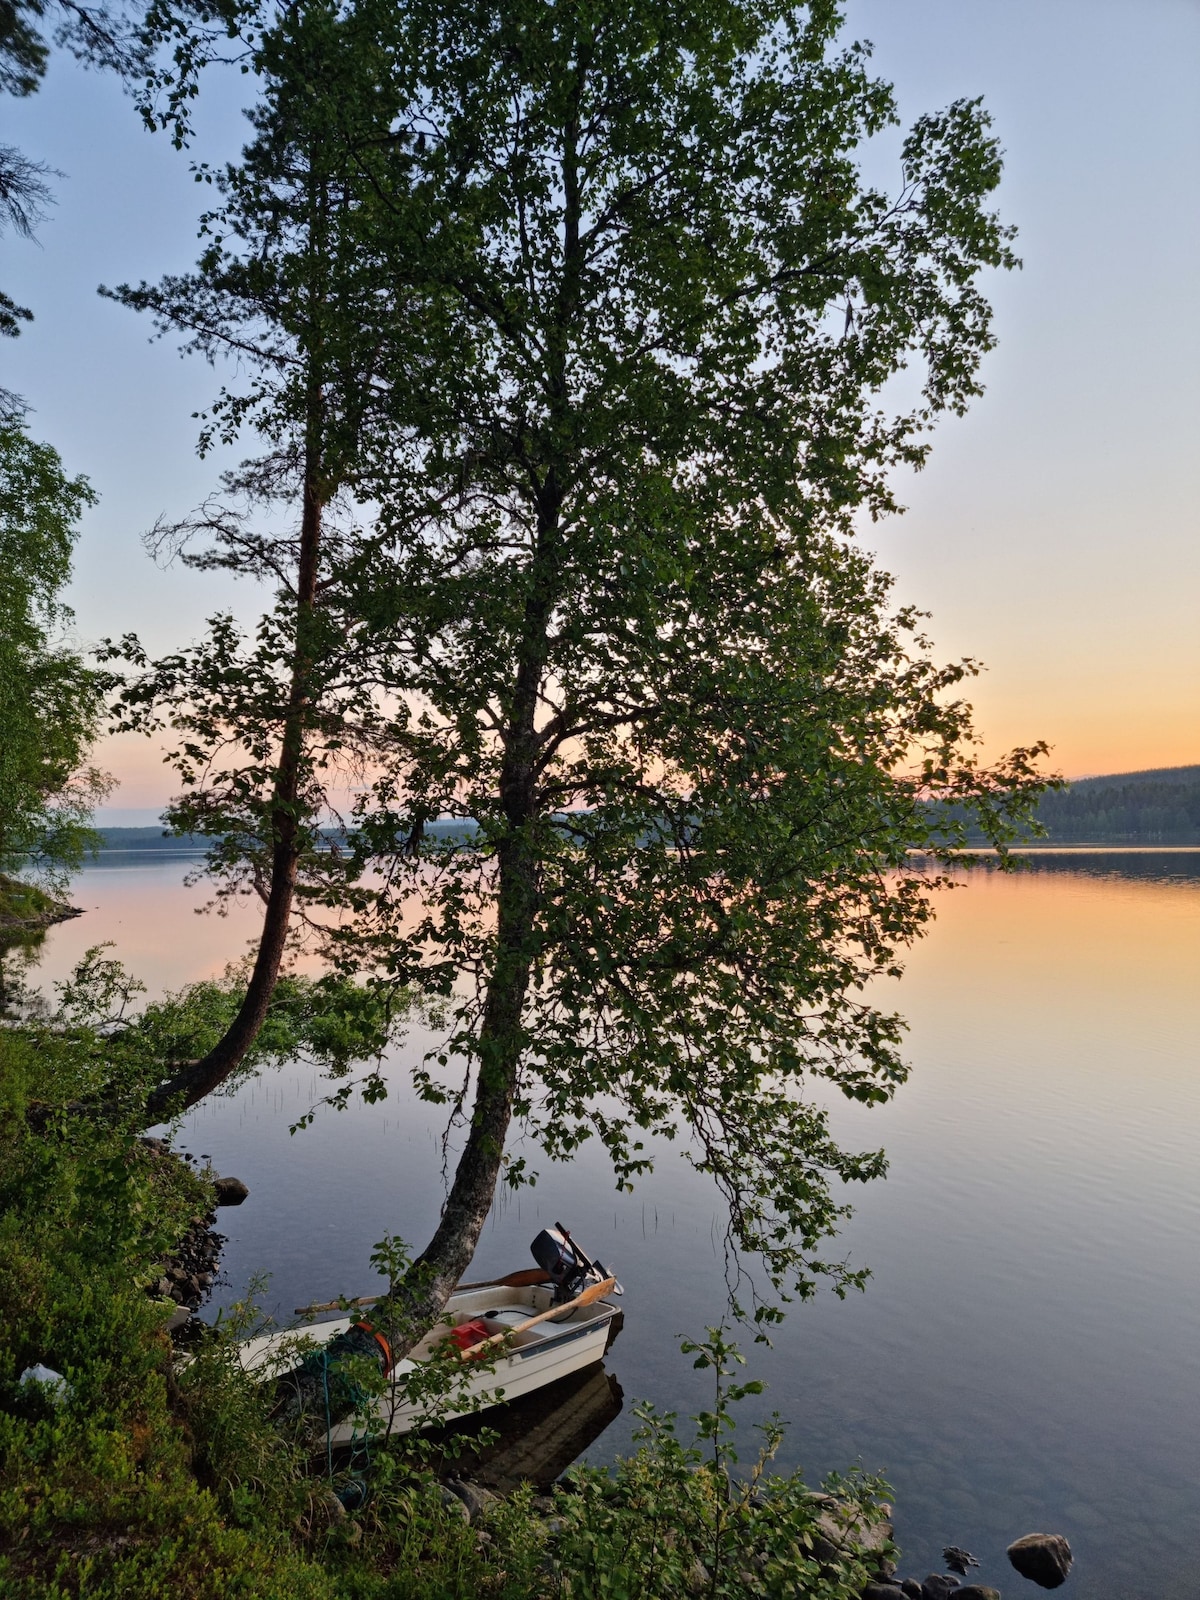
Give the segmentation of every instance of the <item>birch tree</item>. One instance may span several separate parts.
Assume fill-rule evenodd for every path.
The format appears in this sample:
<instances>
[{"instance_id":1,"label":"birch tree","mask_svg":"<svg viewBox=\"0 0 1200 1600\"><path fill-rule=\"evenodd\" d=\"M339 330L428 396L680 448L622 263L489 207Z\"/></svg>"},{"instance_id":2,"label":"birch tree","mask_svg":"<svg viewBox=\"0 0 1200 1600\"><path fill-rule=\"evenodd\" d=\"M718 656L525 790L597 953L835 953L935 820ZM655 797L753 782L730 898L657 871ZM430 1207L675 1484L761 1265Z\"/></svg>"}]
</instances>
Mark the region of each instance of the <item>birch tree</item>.
<instances>
[{"instance_id":1,"label":"birch tree","mask_svg":"<svg viewBox=\"0 0 1200 1600\"><path fill-rule=\"evenodd\" d=\"M377 13L397 92L387 148L407 153L401 179L362 148L362 196L405 316L395 349L407 380L380 393L360 482L380 516L345 580L380 649L399 712L379 738L380 775L361 806L353 875L370 865L385 885L346 890L357 915L349 960L372 954L384 978L430 984L457 998L456 1028L420 1083L462 1110L466 1138L438 1229L393 1298L420 1326L434 1315L469 1262L498 1182L526 1175L506 1145L515 1118L557 1159L599 1138L624 1186L648 1170L650 1137L674 1138L723 1191L735 1248L760 1257L779 1289L805 1295L823 1275L840 1292L855 1276L819 1251L844 1213L843 1184L880 1174L883 1156L839 1148L812 1086L880 1103L905 1079L900 1022L865 992L923 927L934 881L911 852L944 853L970 816L1001 846L1035 794L1037 746L982 767L960 685L974 665L934 662L915 614L891 605L889 579L853 541L858 521L895 512L891 474L924 464L934 422L969 405L993 334L982 274L1015 265L1010 234L990 208L1002 161L984 109L970 100L920 118L897 143L897 184L888 194L863 182L859 152L897 120L890 88L871 74L866 47L842 44L833 4L595 5L512 0L496 8L416 2ZM457 845L428 833L435 817L478 829ZM438 1067L466 1061L470 1085L451 1091Z\"/></svg>"},{"instance_id":2,"label":"birch tree","mask_svg":"<svg viewBox=\"0 0 1200 1600\"><path fill-rule=\"evenodd\" d=\"M462 1113L466 1136L437 1231L380 1310L410 1336L433 1320L470 1260L498 1182L528 1175L506 1147L515 1118L557 1159L601 1139L622 1185L644 1175L653 1138L677 1139L725 1195L735 1249L759 1256L782 1293L807 1295L822 1277L842 1292L856 1277L821 1251L844 1213L842 1185L880 1174L883 1156L839 1148L816 1090L878 1104L903 1082L902 1023L866 991L923 928L937 877L914 863L944 855L974 823L1002 847L1038 792L1037 745L981 766L961 686L973 663L936 663L913 612L892 606L889 579L854 542L859 521L895 512L892 473L924 464L937 418L968 407L993 338L983 273L1015 265L1010 234L990 208L1002 161L984 109L968 100L921 118L897 142L897 182L886 194L862 179L861 150L897 122L891 89L871 73L867 48L841 42L838 7L730 0L681 5L363 0L278 13L205 7L166 81L166 121L186 116L189 75L216 52L222 28L261 64L286 36L308 40L267 72L267 106L313 106L338 155L340 277L328 337L355 353L338 407L354 424L326 480L357 504L355 534L329 553L325 579L336 638L301 656L322 679L338 741L352 725L370 778L340 861L325 865L311 895L343 914L330 955L382 984L419 984L451 998L455 1025L418 1082ZM235 186L239 233L265 282L276 273L275 190ZM170 324L184 327L224 271L216 257L186 289L138 292ZM213 678L217 721L198 724L197 759L217 741L229 689ZM229 337L223 309L204 320L203 348ZM315 818L317 788L291 810Z\"/></svg>"}]
</instances>

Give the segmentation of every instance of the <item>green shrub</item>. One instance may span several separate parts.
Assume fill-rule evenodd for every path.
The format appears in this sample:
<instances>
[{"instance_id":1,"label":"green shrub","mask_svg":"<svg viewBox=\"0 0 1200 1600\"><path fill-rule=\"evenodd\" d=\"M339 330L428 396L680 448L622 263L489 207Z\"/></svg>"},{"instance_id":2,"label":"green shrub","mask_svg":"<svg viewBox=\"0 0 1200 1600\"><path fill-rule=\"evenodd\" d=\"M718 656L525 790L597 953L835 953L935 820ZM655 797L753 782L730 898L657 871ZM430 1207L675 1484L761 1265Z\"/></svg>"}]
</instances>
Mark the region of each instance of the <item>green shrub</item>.
<instances>
[{"instance_id":1,"label":"green shrub","mask_svg":"<svg viewBox=\"0 0 1200 1600\"><path fill-rule=\"evenodd\" d=\"M813 1496L798 1472L781 1478L767 1471L783 1434L777 1422L768 1423L753 1469L743 1476L735 1473L733 1406L746 1395L761 1393L762 1384L729 1382L743 1358L721 1329L709 1329L707 1340L683 1345L715 1379L714 1407L696 1417L697 1443L685 1447L676 1436L674 1416L639 1406L641 1449L609 1470L572 1469L566 1480L572 1492L555 1497L560 1520L553 1551L554 1593L563 1600L667 1600L682 1596L802 1598L806 1600L853 1600L876 1572L877 1554L890 1551L890 1542L880 1539L875 1556L860 1557L853 1534L868 1536L885 1519L883 1480L859 1476L829 1480L824 1496ZM835 1547L828 1536L831 1504L846 1531Z\"/></svg>"}]
</instances>

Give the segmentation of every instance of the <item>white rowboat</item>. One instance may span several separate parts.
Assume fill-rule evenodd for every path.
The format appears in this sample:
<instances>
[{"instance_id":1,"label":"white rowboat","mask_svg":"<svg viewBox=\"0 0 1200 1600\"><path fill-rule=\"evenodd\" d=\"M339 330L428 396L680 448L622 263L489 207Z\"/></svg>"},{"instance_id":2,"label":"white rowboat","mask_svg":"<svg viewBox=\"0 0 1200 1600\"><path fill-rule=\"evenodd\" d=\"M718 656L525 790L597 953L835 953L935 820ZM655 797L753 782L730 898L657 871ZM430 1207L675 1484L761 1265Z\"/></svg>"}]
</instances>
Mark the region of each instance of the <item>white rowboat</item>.
<instances>
[{"instance_id":1,"label":"white rowboat","mask_svg":"<svg viewBox=\"0 0 1200 1600\"><path fill-rule=\"evenodd\" d=\"M388 1387L363 1416L336 1423L328 1431L331 1446L348 1445L365 1435L403 1434L432 1422L449 1421L475 1411L482 1395L488 1404L512 1401L601 1361L609 1343L613 1320L621 1308L607 1297L556 1307L555 1289L548 1285L517 1286L497 1284L457 1290L450 1298L439 1322L392 1370ZM461 1381L445 1408L438 1406L435 1420L424 1405L407 1400L402 1380L447 1341L450 1328L472 1321L482 1322L489 1338L499 1336L496 1344L485 1350L487 1365L463 1359ZM246 1370L275 1369L289 1364L285 1352L294 1345L296 1333L274 1333L246 1341L238 1352ZM344 1317L314 1325L310 1331L325 1343L352 1327L352 1318ZM534 1327L520 1326L534 1318L541 1318Z\"/></svg>"}]
</instances>

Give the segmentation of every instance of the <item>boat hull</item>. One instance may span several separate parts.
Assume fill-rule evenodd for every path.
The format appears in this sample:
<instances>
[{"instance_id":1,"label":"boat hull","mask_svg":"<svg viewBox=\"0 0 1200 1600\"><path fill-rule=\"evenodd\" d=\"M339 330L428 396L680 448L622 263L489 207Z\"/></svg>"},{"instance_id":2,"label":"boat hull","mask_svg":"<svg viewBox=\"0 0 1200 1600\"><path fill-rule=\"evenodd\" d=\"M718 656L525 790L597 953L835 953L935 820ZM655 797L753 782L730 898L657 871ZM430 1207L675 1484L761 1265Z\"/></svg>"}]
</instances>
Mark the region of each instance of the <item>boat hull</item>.
<instances>
[{"instance_id":1,"label":"boat hull","mask_svg":"<svg viewBox=\"0 0 1200 1600\"><path fill-rule=\"evenodd\" d=\"M500 1285L456 1292L448 1302L439 1325L393 1368L386 1391L365 1412L329 1428L329 1444L342 1447L367 1437L403 1434L433 1423L453 1421L488 1405L508 1403L602 1361L620 1307L605 1299L577 1309L568 1308L530 1330L520 1330L519 1324L553 1307L552 1291L543 1286L516 1288ZM465 1359L453 1395L435 1405L409 1401L404 1379L446 1339L450 1326L481 1319L490 1333L511 1331L511 1342L489 1350L487 1363ZM296 1336L294 1332L262 1336L246 1342L239 1351L246 1370L279 1370ZM352 1326L352 1319L343 1317L304 1330L324 1344Z\"/></svg>"}]
</instances>

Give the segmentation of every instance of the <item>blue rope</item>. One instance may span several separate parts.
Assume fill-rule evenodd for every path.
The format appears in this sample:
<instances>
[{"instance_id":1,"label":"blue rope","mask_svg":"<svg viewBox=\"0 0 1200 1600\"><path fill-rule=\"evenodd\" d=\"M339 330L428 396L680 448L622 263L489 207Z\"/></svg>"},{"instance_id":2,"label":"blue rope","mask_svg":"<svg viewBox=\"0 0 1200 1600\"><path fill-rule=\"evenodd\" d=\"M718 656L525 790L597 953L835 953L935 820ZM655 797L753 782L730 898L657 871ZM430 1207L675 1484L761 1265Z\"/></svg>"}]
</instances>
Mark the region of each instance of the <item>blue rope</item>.
<instances>
[{"instance_id":1,"label":"blue rope","mask_svg":"<svg viewBox=\"0 0 1200 1600\"><path fill-rule=\"evenodd\" d=\"M327 1467L329 1479L332 1484L333 1478L333 1466L331 1432L331 1412L328 1383L328 1358L324 1348L321 1353L321 1362L325 1410Z\"/></svg>"},{"instance_id":2,"label":"blue rope","mask_svg":"<svg viewBox=\"0 0 1200 1600\"><path fill-rule=\"evenodd\" d=\"M360 1439L352 1425L350 1444L351 1473L354 1481L358 1483L365 1501L371 1462L369 1426ZM320 1364L325 1413L327 1474L332 1485L334 1475L332 1441L331 1437L332 1421L329 1385L329 1359L327 1346L313 1354ZM369 1396L356 1384L349 1384L348 1389L349 1399L356 1407L367 1402ZM359 1470L359 1458L365 1460L365 1473Z\"/></svg>"}]
</instances>

